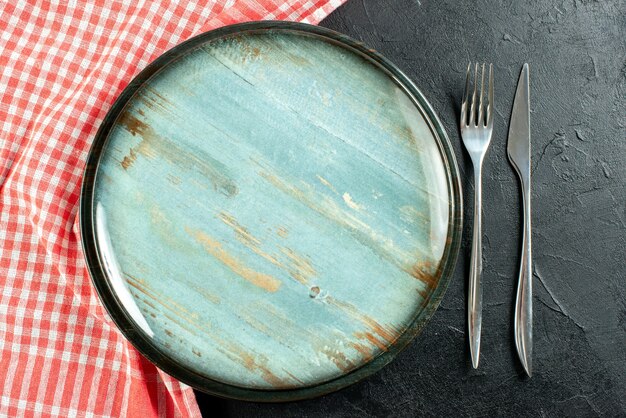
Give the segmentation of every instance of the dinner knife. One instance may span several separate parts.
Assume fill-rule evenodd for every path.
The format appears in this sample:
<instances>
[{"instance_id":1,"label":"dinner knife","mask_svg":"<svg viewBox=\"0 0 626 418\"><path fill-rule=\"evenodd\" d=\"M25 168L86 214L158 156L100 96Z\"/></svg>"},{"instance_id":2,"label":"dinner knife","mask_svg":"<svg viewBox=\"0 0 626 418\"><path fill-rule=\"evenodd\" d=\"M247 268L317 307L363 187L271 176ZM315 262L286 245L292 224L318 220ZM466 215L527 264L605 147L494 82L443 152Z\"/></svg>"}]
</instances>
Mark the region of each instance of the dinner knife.
<instances>
[{"instance_id":1,"label":"dinner knife","mask_svg":"<svg viewBox=\"0 0 626 418\"><path fill-rule=\"evenodd\" d=\"M521 257L514 320L514 330L516 347L521 362L528 376L532 376L532 268L531 245L531 199L530 192L531 182L530 159L530 109L529 86L529 67L527 63L523 66L517 86L509 128L508 147L508 156L511 163L520 178L523 208L523 233Z\"/></svg>"}]
</instances>

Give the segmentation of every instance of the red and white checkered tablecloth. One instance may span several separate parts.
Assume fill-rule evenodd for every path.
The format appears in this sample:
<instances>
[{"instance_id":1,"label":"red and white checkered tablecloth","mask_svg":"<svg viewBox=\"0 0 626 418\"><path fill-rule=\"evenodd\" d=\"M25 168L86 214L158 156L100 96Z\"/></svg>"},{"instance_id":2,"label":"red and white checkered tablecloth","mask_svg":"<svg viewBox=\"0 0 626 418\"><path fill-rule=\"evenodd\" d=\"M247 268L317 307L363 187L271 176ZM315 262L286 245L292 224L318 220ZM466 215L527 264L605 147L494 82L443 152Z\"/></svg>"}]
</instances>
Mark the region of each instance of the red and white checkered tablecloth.
<instances>
[{"instance_id":1,"label":"red and white checkered tablecloth","mask_svg":"<svg viewBox=\"0 0 626 418\"><path fill-rule=\"evenodd\" d=\"M91 284L80 245L77 218L80 184L86 156L99 124L115 99L134 76L151 61L168 49L196 34L230 23L259 19L293 20L316 23L346 0L204 0L187 2L132 0L79 0L61 1L18 0L0 2L0 382L0 416L132 416L200 416L192 389L158 370L141 356L119 333L102 307Z\"/></svg>"}]
</instances>

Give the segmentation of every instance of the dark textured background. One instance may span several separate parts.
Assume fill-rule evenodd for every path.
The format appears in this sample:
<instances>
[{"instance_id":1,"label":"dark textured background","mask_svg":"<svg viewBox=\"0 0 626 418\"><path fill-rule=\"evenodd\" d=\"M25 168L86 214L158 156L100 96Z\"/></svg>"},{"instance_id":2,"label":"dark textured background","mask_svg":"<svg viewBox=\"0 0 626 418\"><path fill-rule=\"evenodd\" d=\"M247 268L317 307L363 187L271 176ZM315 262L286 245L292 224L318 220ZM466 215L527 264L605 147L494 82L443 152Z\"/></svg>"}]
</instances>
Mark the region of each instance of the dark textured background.
<instances>
[{"instance_id":1,"label":"dark textured background","mask_svg":"<svg viewBox=\"0 0 626 418\"><path fill-rule=\"evenodd\" d=\"M350 0L321 24L369 44L399 66L421 89L443 121L455 149L463 179L466 207L473 197L471 162L462 148L456 121L468 61L494 62L495 69L496 113L494 137L484 165L483 276L484 300L481 364L477 372L471 369L466 339L465 302L469 223L464 230L464 244L455 275L438 311L423 333L394 362L370 378L340 392L308 401L283 404L260 404L223 400L198 393L199 405L206 416L284 417L453 416L523 415L528 416L626 416L626 1L515 1ZM532 166L534 293L534 376L527 380L515 355L512 326L520 240L519 185L505 154L511 105L522 63L530 63L531 85ZM472 214L465 210L466 222Z\"/></svg>"}]
</instances>

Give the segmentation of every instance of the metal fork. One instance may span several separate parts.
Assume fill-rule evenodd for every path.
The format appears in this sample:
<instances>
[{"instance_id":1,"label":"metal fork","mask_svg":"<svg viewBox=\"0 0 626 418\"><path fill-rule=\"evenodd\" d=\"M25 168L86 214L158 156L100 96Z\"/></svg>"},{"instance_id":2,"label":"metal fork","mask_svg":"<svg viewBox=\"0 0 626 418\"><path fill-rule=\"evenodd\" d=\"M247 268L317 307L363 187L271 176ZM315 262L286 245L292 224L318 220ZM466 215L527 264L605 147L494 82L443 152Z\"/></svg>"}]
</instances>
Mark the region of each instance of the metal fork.
<instances>
[{"instance_id":1,"label":"metal fork","mask_svg":"<svg viewBox=\"0 0 626 418\"><path fill-rule=\"evenodd\" d=\"M477 107L477 93L479 66L476 62L474 74L473 92L470 105L469 101L471 72L471 63L467 67L466 85L461 107L460 131L464 145L473 162L475 186L474 205L474 219L469 281L468 306L468 326L471 358L473 367L477 368L479 363L482 314L482 288L481 284L482 266L482 244L481 221L482 199L482 163L490 142L493 130L493 66L489 64L488 93L486 106L483 101L485 77L485 64L482 65L479 99Z\"/></svg>"}]
</instances>

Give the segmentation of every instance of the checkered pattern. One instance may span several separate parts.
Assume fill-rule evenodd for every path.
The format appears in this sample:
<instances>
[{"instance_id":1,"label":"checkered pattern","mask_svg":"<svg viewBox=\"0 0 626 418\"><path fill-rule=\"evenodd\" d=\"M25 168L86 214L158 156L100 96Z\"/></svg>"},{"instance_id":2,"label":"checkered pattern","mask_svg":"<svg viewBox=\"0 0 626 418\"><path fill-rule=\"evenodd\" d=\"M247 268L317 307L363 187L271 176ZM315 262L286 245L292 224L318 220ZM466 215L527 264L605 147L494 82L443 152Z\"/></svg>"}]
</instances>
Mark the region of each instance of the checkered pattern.
<instances>
[{"instance_id":1,"label":"checkered pattern","mask_svg":"<svg viewBox=\"0 0 626 418\"><path fill-rule=\"evenodd\" d=\"M159 371L136 352L116 329L100 304L89 279L79 241L77 214L81 176L88 151L98 126L116 97L138 71L167 49L196 34L226 24L257 19L297 20L315 24L345 0L203 0L188 2L133 0L80 0L52 2L14 0L0 2L0 263L0 416L138 416L200 416L192 389Z\"/></svg>"}]
</instances>

